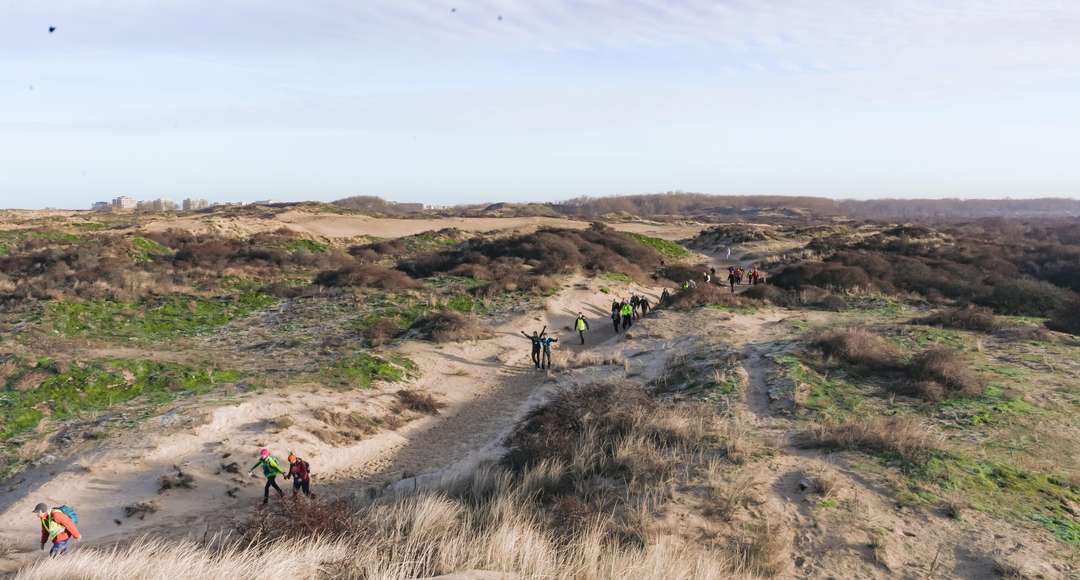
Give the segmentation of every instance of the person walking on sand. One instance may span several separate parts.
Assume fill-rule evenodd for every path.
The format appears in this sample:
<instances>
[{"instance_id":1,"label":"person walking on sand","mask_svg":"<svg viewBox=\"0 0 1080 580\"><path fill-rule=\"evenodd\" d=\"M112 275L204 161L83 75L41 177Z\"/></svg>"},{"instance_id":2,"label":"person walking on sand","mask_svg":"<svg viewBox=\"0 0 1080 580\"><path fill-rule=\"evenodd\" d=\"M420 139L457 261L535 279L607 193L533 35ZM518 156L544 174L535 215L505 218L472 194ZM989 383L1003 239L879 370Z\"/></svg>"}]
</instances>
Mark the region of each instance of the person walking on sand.
<instances>
[{"instance_id":1,"label":"person walking on sand","mask_svg":"<svg viewBox=\"0 0 1080 580\"><path fill-rule=\"evenodd\" d=\"M664 288L659 301L658 306L666 306L670 300L671 295L668 289Z\"/></svg>"},{"instance_id":2,"label":"person walking on sand","mask_svg":"<svg viewBox=\"0 0 1080 580\"><path fill-rule=\"evenodd\" d=\"M582 313L579 312L579 314L574 324L574 329L578 332L580 337L581 345L585 345L585 332L589 330L589 324L587 320Z\"/></svg>"},{"instance_id":3,"label":"person walking on sand","mask_svg":"<svg viewBox=\"0 0 1080 580\"><path fill-rule=\"evenodd\" d=\"M543 355L541 368L551 369L552 347L552 343L558 342L558 338L554 337L545 337L541 339L543 350Z\"/></svg>"},{"instance_id":4,"label":"person walking on sand","mask_svg":"<svg viewBox=\"0 0 1080 580\"><path fill-rule=\"evenodd\" d=\"M32 512L38 516L41 526L41 549L44 550L45 544L49 541L53 542L49 554L51 558L67 552L69 540L73 538L77 542L81 541L81 534L76 525L77 518L73 509L63 506L56 508L50 508L44 503L38 503Z\"/></svg>"},{"instance_id":5,"label":"person walking on sand","mask_svg":"<svg viewBox=\"0 0 1080 580\"><path fill-rule=\"evenodd\" d=\"M728 281L731 289L731 293L734 294L735 292L735 287L737 279L736 274L734 269L730 269L729 272Z\"/></svg>"},{"instance_id":6,"label":"person walking on sand","mask_svg":"<svg viewBox=\"0 0 1080 580\"><path fill-rule=\"evenodd\" d=\"M638 318L639 297L635 294L630 297L629 302L632 310L632 314L633 318Z\"/></svg>"},{"instance_id":7,"label":"person walking on sand","mask_svg":"<svg viewBox=\"0 0 1080 580\"><path fill-rule=\"evenodd\" d=\"M622 319L622 329L625 330L631 327L633 318L633 312L632 308L629 303L624 302L620 311Z\"/></svg>"},{"instance_id":8,"label":"person walking on sand","mask_svg":"<svg viewBox=\"0 0 1080 580\"><path fill-rule=\"evenodd\" d=\"M525 338L531 340L531 357L536 369L541 369L541 354L542 340L546 332L546 326L538 334L535 330L531 336L523 331L520 332Z\"/></svg>"},{"instance_id":9,"label":"person walking on sand","mask_svg":"<svg viewBox=\"0 0 1080 580\"><path fill-rule=\"evenodd\" d=\"M275 489L281 498L284 496L283 492L276 482L277 475L285 475L286 471L282 468L276 458L271 455L269 449L264 447L260 451L260 459L249 469L249 476L253 473L255 469L261 466L266 482L264 489L264 493L263 504L267 504L269 499L269 493L271 488Z\"/></svg>"},{"instance_id":10,"label":"person walking on sand","mask_svg":"<svg viewBox=\"0 0 1080 580\"><path fill-rule=\"evenodd\" d=\"M310 468L308 463L297 456L291 451L287 458L290 464L290 466L286 479L292 479L293 485L293 497L295 498L298 492L302 490L303 494L307 497L312 497L310 490Z\"/></svg>"},{"instance_id":11,"label":"person walking on sand","mask_svg":"<svg viewBox=\"0 0 1080 580\"><path fill-rule=\"evenodd\" d=\"M646 296L641 296L639 302L639 307L641 311L641 318L643 318L647 315L650 308L650 304Z\"/></svg>"}]
</instances>

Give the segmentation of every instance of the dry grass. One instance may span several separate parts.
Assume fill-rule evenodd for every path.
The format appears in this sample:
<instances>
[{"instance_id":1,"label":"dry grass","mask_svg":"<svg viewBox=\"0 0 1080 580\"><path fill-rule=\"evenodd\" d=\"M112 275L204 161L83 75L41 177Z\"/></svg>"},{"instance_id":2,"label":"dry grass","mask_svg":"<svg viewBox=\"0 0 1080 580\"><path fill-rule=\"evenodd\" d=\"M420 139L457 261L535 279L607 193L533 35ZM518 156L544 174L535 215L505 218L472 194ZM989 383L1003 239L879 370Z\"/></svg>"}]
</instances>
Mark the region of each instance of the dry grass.
<instances>
[{"instance_id":1,"label":"dry grass","mask_svg":"<svg viewBox=\"0 0 1080 580\"><path fill-rule=\"evenodd\" d=\"M332 445L344 445L361 440L365 437L384 429L394 430L402 426L405 421L401 416L391 413L378 417L373 417L358 411L336 411L324 408L315 410L312 415L316 419L325 424L325 428L318 427L310 429L311 433L325 443Z\"/></svg>"},{"instance_id":2,"label":"dry grass","mask_svg":"<svg viewBox=\"0 0 1080 580\"><path fill-rule=\"evenodd\" d=\"M892 417L876 416L849 420L845 422L823 424L801 434L800 443L805 447L809 447L842 450L857 450L875 453L893 454L913 463L924 462L937 447L937 439L926 426L913 417L900 416Z\"/></svg>"},{"instance_id":3,"label":"dry grass","mask_svg":"<svg viewBox=\"0 0 1080 580\"><path fill-rule=\"evenodd\" d=\"M191 489L195 487L194 478L193 476L178 469L175 475L164 475L159 478L159 489L158 493L162 493L168 490L175 489Z\"/></svg>"}]
</instances>

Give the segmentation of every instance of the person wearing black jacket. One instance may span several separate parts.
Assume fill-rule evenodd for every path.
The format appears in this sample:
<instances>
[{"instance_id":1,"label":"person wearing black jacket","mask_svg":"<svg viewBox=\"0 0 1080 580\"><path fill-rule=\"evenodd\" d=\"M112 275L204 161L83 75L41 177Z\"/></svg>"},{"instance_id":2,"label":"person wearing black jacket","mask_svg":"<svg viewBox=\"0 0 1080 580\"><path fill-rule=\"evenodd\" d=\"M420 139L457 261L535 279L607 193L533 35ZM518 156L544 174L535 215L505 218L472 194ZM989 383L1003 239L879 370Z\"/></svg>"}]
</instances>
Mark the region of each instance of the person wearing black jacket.
<instances>
[{"instance_id":1,"label":"person wearing black jacket","mask_svg":"<svg viewBox=\"0 0 1080 580\"><path fill-rule=\"evenodd\" d=\"M521 334L527 339L531 341L532 350L531 351L531 357L536 369L541 369L541 349L543 344L542 340L546 331L546 325L543 329L539 334L535 330L532 335L528 335L525 331L521 331Z\"/></svg>"}]
</instances>

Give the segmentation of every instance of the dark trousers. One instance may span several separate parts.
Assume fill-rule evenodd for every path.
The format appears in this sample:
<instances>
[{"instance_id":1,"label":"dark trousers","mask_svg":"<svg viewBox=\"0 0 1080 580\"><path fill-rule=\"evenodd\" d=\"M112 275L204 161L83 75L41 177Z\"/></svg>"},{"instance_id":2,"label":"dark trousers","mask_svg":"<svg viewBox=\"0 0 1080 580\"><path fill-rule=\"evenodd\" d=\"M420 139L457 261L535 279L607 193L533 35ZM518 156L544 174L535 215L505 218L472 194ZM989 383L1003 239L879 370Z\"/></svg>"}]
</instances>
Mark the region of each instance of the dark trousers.
<instances>
[{"instance_id":1,"label":"dark trousers","mask_svg":"<svg viewBox=\"0 0 1080 580\"><path fill-rule=\"evenodd\" d=\"M617 315L613 315L612 318L615 333L619 332L620 326L619 328L620 321L619 317Z\"/></svg>"},{"instance_id":2,"label":"dark trousers","mask_svg":"<svg viewBox=\"0 0 1080 580\"><path fill-rule=\"evenodd\" d=\"M541 368L540 349L538 348L534 348L531 354L532 360L536 368Z\"/></svg>"},{"instance_id":3,"label":"dark trousers","mask_svg":"<svg viewBox=\"0 0 1080 580\"><path fill-rule=\"evenodd\" d=\"M642 317L646 316L649 310L649 306L642 304L640 308L641 308L641 317Z\"/></svg>"},{"instance_id":4,"label":"dark trousers","mask_svg":"<svg viewBox=\"0 0 1080 580\"><path fill-rule=\"evenodd\" d=\"M583 330L579 330L580 341L581 345L585 345L585 331Z\"/></svg>"},{"instance_id":5,"label":"dark trousers","mask_svg":"<svg viewBox=\"0 0 1080 580\"><path fill-rule=\"evenodd\" d=\"M624 330L632 326L632 316L628 315L624 315L622 318L622 327Z\"/></svg>"},{"instance_id":6,"label":"dark trousers","mask_svg":"<svg viewBox=\"0 0 1080 580\"><path fill-rule=\"evenodd\" d=\"M61 554L65 553L68 547L69 540L61 540L53 543L49 553L50 557L54 557Z\"/></svg>"},{"instance_id":7,"label":"dark trousers","mask_svg":"<svg viewBox=\"0 0 1080 580\"><path fill-rule=\"evenodd\" d=\"M546 349L543 352L543 356L541 364L541 368L545 368L551 369L551 351Z\"/></svg>"},{"instance_id":8,"label":"dark trousers","mask_svg":"<svg viewBox=\"0 0 1080 580\"><path fill-rule=\"evenodd\" d=\"M267 478L266 484L264 488L264 504L268 501L270 489L273 488L279 493L279 497L283 497L283 492L276 482L276 476L272 476Z\"/></svg>"},{"instance_id":9,"label":"dark trousers","mask_svg":"<svg viewBox=\"0 0 1080 580\"><path fill-rule=\"evenodd\" d=\"M302 490L305 496L310 496L310 479L293 478L293 495L296 495L298 491Z\"/></svg>"}]
</instances>

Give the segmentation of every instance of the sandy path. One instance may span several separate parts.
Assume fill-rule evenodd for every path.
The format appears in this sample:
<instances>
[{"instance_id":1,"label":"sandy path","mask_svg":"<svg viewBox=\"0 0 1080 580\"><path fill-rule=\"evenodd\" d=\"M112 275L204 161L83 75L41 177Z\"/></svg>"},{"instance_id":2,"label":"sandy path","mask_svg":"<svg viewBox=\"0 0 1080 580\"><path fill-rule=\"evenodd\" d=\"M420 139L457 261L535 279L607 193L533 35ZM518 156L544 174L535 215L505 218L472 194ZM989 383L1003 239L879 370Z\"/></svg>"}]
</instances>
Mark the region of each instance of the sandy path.
<instances>
[{"instance_id":1,"label":"sandy path","mask_svg":"<svg viewBox=\"0 0 1080 580\"><path fill-rule=\"evenodd\" d=\"M614 336L607 315L611 297L597 289L607 281L577 279L547 303L545 310L522 315L497 328L493 340L439 345L409 340L400 347L424 372L409 387L436 393L450 405L440 416L420 418L395 431L383 431L351 445L330 446L308 432L311 413L318 409L355 410L374 415L388 406L398 385L388 385L382 390L343 393L305 384L207 406L196 401L148 422L134 432L124 433L79 456L28 470L0 492L0 540L21 549L7 566L38 556L27 548L36 548L37 525L29 510L39 501L76 505L89 545L119 541L149 532L171 535L200 535L231 526L260 505L262 477L245 477L258 446L269 445L279 458L294 448L312 463L316 489L348 491L367 485L380 485L410 474L465 468L498 453L499 443L518 418L550 388L560 383L559 374L532 370L527 340L516 332L546 326L564 347L556 351L556 361L579 349L636 347L633 343ZM177 468L195 477L196 488L158 492L160 476L176 473ZM580 309L591 319L589 344L581 348L569 326ZM123 507L151 501L158 510L142 519L125 517ZM275 428L274 418L285 415L295 418L299 424L282 429ZM237 461L239 474L221 469Z\"/></svg>"},{"instance_id":2,"label":"sandy path","mask_svg":"<svg viewBox=\"0 0 1080 580\"><path fill-rule=\"evenodd\" d=\"M564 218L539 217L475 218L429 218L417 219L381 218L359 215L316 214L299 211L287 211L267 220L245 215L241 217L220 215L194 216L152 221L143 226L146 231L162 231L173 228L199 233L215 232L225 235L243 236L285 228L314 236L329 238L350 238L361 236L380 238L396 238L444 228L456 228L463 231L482 233L501 231L508 233L530 233L542 227L582 229L589 227L589 221ZM637 222L617 222L610 224L616 230L640 233L672 240L691 238L706 226L692 222L665 223L641 221Z\"/></svg>"}]
</instances>

